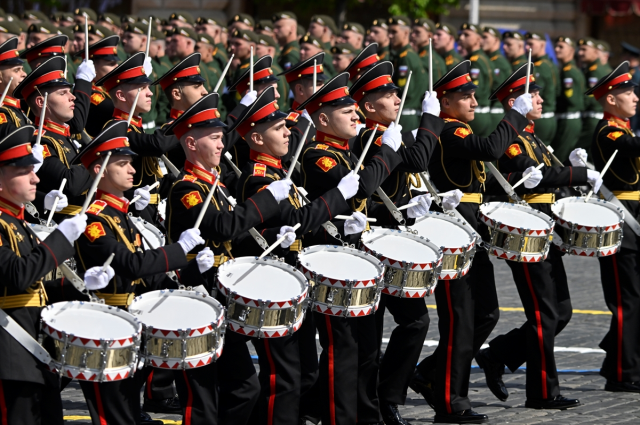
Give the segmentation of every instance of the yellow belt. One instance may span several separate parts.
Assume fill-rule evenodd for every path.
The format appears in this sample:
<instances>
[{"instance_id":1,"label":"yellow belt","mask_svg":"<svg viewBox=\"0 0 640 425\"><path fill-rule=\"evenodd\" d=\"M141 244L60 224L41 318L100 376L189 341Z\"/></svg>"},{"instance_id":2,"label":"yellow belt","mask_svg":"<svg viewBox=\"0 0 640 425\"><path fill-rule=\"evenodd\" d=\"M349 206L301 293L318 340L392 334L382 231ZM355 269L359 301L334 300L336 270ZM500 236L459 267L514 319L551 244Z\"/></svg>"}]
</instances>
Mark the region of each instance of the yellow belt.
<instances>
[{"instance_id":1,"label":"yellow belt","mask_svg":"<svg viewBox=\"0 0 640 425\"><path fill-rule=\"evenodd\" d=\"M302 241L300 240L295 240L293 244L289 247L289 250L295 252L300 252L302 249Z\"/></svg>"},{"instance_id":2,"label":"yellow belt","mask_svg":"<svg viewBox=\"0 0 640 425\"><path fill-rule=\"evenodd\" d=\"M546 204L553 204L555 201L555 194L551 193L546 194L531 194L523 195L522 199L527 203ZM508 202L515 203L511 198Z\"/></svg>"},{"instance_id":3,"label":"yellow belt","mask_svg":"<svg viewBox=\"0 0 640 425\"><path fill-rule=\"evenodd\" d=\"M58 214L67 215L76 215L80 213L82 208L81 206L72 205L68 205L68 206L61 210Z\"/></svg>"},{"instance_id":4,"label":"yellow belt","mask_svg":"<svg viewBox=\"0 0 640 425\"><path fill-rule=\"evenodd\" d=\"M29 294L24 294L0 297L0 308L5 309L9 309L25 307L43 307L46 305L46 301L40 292Z\"/></svg>"},{"instance_id":5,"label":"yellow belt","mask_svg":"<svg viewBox=\"0 0 640 425\"><path fill-rule=\"evenodd\" d=\"M462 198L460 202L463 203L470 203L481 204L483 200L483 194L479 193L464 193Z\"/></svg>"},{"instance_id":6,"label":"yellow belt","mask_svg":"<svg viewBox=\"0 0 640 425\"><path fill-rule=\"evenodd\" d=\"M640 191L612 191L613 195L620 200L636 201L640 201Z\"/></svg>"},{"instance_id":7,"label":"yellow belt","mask_svg":"<svg viewBox=\"0 0 640 425\"><path fill-rule=\"evenodd\" d=\"M218 267L228 260L230 258L223 254L219 254L221 255L215 255L214 258L214 266L212 267ZM197 254L187 254L186 259L187 257L187 261L190 261L196 258Z\"/></svg>"},{"instance_id":8,"label":"yellow belt","mask_svg":"<svg viewBox=\"0 0 640 425\"><path fill-rule=\"evenodd\" d=\"M159 204L160 198L159 194L150 194L150 199L149 204L155 205Z\"/></svg>"},{"instance_id":9,"label":"yellow belt","mask_svg":"<svg viewBox=\"0 0 640 425\"><path fill-rule=\"evenodd\" d=\"M107 294L99 292L95 292L95 295L99 298L103 299L107 305L116 306L121 306L128 307L132 302L135 297L135 293L117 294Z\"/></svg>"}]
</instances>

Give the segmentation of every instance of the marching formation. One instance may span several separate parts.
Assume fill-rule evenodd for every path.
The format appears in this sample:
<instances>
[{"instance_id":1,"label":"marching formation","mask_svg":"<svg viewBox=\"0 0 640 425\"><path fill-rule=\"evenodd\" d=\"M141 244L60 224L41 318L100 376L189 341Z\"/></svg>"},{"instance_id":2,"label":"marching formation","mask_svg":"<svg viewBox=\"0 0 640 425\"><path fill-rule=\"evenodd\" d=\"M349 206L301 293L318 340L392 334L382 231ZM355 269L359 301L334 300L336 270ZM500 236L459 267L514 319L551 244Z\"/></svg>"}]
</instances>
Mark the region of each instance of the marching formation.
<instances>
[{"instance_id":1,"label":"marching formation","mask_svg":"<svg viewBox=\"0 0 640 425\"><path fill-rule=\"evenodd\" d=\"M305 35L292 12L282 12L265 21L240 13L226 25L215 19L174 12L168 20L96 13L89 8L50 17L31 10L21 18L0 13L0 375L0 424L64 424L61 393L73 379L79 382L94 425L157 424L145 411L182 414L184 424L408 424L398 411L411 387L434 409L436 423L484 423L490 418L472 411L468 382L473 359L483 369L489 389L502 402L510 396L501 376L526 364L526 408L568 409L581 403L560 393L553 341L571 319L572 305L562 257L573 254L599 263L605 300L612 313L611 328L600 345L607 353L601 370L608 391L640 393L640 277L639 273L640 143L631 124L637 107L635 72L640 51L626 45L629 59L613 69L606 66L607 48L598 40L560 37L554 42L560 69L546 55L544 34L507 32L467 23L459 27L401 16L375 20L369 28L347 21L340 32L330 16L315 15ZM527 320L487 342L500 317L491 256L508 262ZM430 321L425 298L435 296L440 341L433 355L419 359ZM383 351L382 333L387 310L396 325ZM260 369L257 373L247 343L254 347Z\"/></svg>"}]
</instances>

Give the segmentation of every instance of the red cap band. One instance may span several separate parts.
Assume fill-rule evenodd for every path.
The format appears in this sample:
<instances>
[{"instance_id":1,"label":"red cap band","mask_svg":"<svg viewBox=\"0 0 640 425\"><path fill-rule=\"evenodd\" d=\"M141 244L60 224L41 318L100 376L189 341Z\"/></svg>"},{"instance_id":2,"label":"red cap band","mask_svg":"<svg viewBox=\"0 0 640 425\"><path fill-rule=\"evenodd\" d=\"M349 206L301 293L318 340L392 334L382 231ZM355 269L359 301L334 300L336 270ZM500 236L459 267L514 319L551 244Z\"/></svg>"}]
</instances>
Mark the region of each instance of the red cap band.
<instances>
[{"instance_id":1,"label":"red cap band","mask_svg":"<svg viewBox=\"0 0 640 425\"><path fill-rule=\"evenodd\" d=\"M267 77L273 74L272 68L265 68L265 69L253 73L254 82ZM248 73L245 79L241 80L237 87L238 92L243 92L249 89L250 85L250 79Z\"/></svg>"},{"instance_id":2,"label":"red cap band","mask_svg":"<svg viewBox=\"0 0 640 425\"><path fill-rule=\"evenodd\" d=\"M615 86L626 81L631 80L631 76L628 72L617 77L595 90L593 94L596 99L599 99L605 95L609 91L615 88Z\"/></svg>"},{"instance_id":3,"label":"red cap band","mask_svg":"<svg viewBox=\"0 0 640 425\"><path fill-rule=\"evenodd\" d=\"M341 87L326 94L320 98L314 100L308 104L305 108L309 114L312 114L318 110L324 103L332 101L349 95L349 91L347 87Z\"/></svg>"},{"instance_id":4,"label":"red cap band","mask_svg":"<svg viewBox=\"0 0 640 425\"><path fill-rule=\"evenodd\" d=\"M92 50L90 48L89 54L90 58L93 58L94 56L98 56L117 55L117 47L113 46L108 46L110 47L102 47ZM82 53L82 57L84 60L84 50Z\"/></svg>"},{"instance_id":5,"label":"red cap band","mask_svg":"<svg viewBox=\"0 0 640 425\"><path fill-rule=\"evenodd\" d=\"M0 55L0 62L18 57L19 57L19 53L18 50L10 50L1 54Z\"/></svg>"},{"instance_id":6,"label":"red cap band","mask_svg":"<svg viewBox=\"0 0 640 425\"><path fill-rule=\"evenodd\" d=\"M254 125L254 123L262 119L278 110L279 108L277 101L275 101L266 105L257 111L243 122L235 130L243 137L249 132Z\"/></svg>"},{"instance_id":7,"label":"red cap band","mask_svg":"<svg viewBox=\"0 0 640 425\"><path fill-rule=\"evenodd\" d=\"M143 67L142 66L136 67L123 72L116 76L111 77L110 79L104 82L103 87L108 91L109 91L125 80L134 78L142 76L142 75L146 75Z\"/></svg>"},{"instance_id":8,"label":"red cap band","mask_svg":"<svg viewBox=\"0 0 640 425\"><path fill-rule=\"evenodd\" d=\"M29 63L36 59L43 56L50 56L51 53L64 53L64 46L52 46L39 50L35 50L27 54L26 58Z\"/></svg>"},{"instance_id":9,"label":"red cap band","mask_svg":"<svg viewBox=\"0 0 640 425\"><path fill-rule=\"evenodd\" d=\"M509 95L514 92L519 90L519 89L524 87L526 83L526 76L515 81L511 84L502 88L496 95L497 99L501 101ZM535 81L534 75L530 75L530 80L529 78L530 83Z\"/></svg>"},{"instance_id":10,"label":"red cap band","mask_svg":"<svg viewBox=\"0 0 640 425\"><path fill-rule=\"evenodd\" d=\"M450 90L463 85L471 81L471 77L468 73L454 79L443 85L437 88L436 91L439 97L444 94L449 90Z\"/></svg>"},{"instance_id":11,"label":"red cap band","mask_svg":"<svg viewBox=\"0 0 640 425\"><path fill-rule=\"evenodd\" d=\"M92 149L83 155L81 159L82 164L88 169L94 161L96 161L101 156L97 153L116 149L129 147L128 137L119 137L107 141Z\"/></svg>"},{"instance_id":12,"label":"red cap band","mask_svg":"<svg viewBox=\"0 0 640 425\"><path fill-rule=\"evenodd\" d=\"M24 87L22 91L22 95L24 99L28 99L28 98L36 89L36 87L49 81L60 79L64 79L64 72L62 71L56 70L43 75L33 81L28 85Z\"/></svg>"},{"instance_id":13,"label":"red cap band","mask_svg":"<svg viewBox=\"0 0 640 425\"><path fill-rule=\"evenodd\" d=\"M376 78L369 82L359 89L356 93L352 93L351 97L358 102L362 99L367 92L384 85L392 83L392 77L389 75L383 75Z\"/></svg>"},{"instance_id":14,"label":"red cap band","mask_svg":"<svg viewBox=\"0 0 640 425\"><path fill-rule=\"evenodd\" d=\"M183 78L195 75L200 75L200 70L199 66L192 66L194 67L189 67L181 70L171 75L166 76L160 80L160 84L163 90L167 89L170 86L176 82L178 78Z\"/></svg>"},{"instance_id":15,"label":"red cap band","mask_svg":"<svg viewBox=\"0 0 640 425\"><path fill-rule=\"evenodd\" d=\"M22 157L26 156L32 153L32 148L30 143L24 143L26 144L19 145L8 149L0 154L0 162L3 162Z\"/></svg>"},{"instance_id":16,"label":"red cap band","mask_svg":"<svg viewBox=\"0 0 640 425\"><path fill-rule=\"evenodd\" d=\"M285 77L288 83L295 81L307 75L313 75L314 69L315 67L311 66L304 69L289 73L285 74ZM317 74L323 73L323 64L319 64L315 66Z\"/></svg>"},{"instance_id":17,"label":"red cap band","mask_svg":"<svg viewBox=\"0 0 640 425\"><path fill-rule=\"evenodd\" d=\"M350 80L351 80L357 76L361 69L371 65L379 61L379 57L376 53L364 59L358 63L354 66L348 71L350 75Z\"/></svg>"},{"instance_id":18,"label":"red cap band","mask_svg":"<svg viewBox=\"0 0 640 425\"><path fill-rule=\"evenodd\" d=\"M179 139L186 133L190 130L193 124L199 123L204 121L216 119L220 117L220 115L217 109L208 109L197 113L181 122L174 128L174 132L177 138Z\"/></svg>"}]
</instances>

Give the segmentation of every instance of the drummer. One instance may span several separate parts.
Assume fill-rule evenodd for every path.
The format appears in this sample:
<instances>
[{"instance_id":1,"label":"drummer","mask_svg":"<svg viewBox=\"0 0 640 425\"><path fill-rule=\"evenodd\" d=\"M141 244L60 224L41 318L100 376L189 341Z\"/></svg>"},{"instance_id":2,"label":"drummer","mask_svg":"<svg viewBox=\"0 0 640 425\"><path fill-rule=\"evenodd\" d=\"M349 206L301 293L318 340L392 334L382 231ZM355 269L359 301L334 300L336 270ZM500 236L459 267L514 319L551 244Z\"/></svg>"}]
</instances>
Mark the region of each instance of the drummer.
<instances>
[{"instance_id":1,"label":"drummer","mask_svg":"<svg viewBox=\"0 0 640 425\"><path fill-rule=\"evenodd\" d=\"M134 154L127 140L127 125L125 121L117 121L106 125L106 129L78 154L76 162L81 163L93 176L97 176L104 162L103 158L111 151L111 156L97 188L94 201L87 210L87 226L82 235L76 242L78 268L83 271L103 264L111 254L116 254L111 264L117 275L111 279L104 291L94 293L108 305L127 308L135 296L148 291L167 288L177 288L177 284L166 273L170 271L182 269L181 277L194 286L205 282L200 275L211 267L213 254L209 251L190 261L187 255L195 246L205 243L197 229L188 229L181 233L178 242L151 250L144 250L141 234L128 215L129 201L123 194L133 186L136 171L132 166ZM80 385L87 402L93 423L136 423L140 418L140 389L149 371L142 370L132 379L99 383L82 381Z\"/></svg>"},{"instance_id":2,"label":"drummer","mask_svg":"<svg viewBox=\"0 0 640 425\"><path fill-rule=\"evenodd\" d=\"M220 176L219 167L223 148L224 124L219 118L217 93L212 93L199 100L165 129L165 135L174 135L179 139L187 158L180 176L171 188L167 202L168 238L171 242L196 222L211 189ZM248 424L252 410L258 399L259 385L245 338L235 332L226 332L223 354L214 365L189 370L175 374L179 397L184 409L190 411L192 424L209 424L213 418L219 417L221 423L232 419L234 424ZM291 185L290 180L281 180L272 183L263 190L232 209L226 199L230 194L223 183L218 180L215 193L202 219L201 230L206 242L199 245L189 257L193 256L205 249L213 252L215 259L214 268L203 276L206 280L205 287L211 292L215 287L215 273L218 266L236 255L232 250L235 238L249 237L247 231L280 213L278 202L288 198ZM219 398L217 392L216 372L220 388Z\"/></svg>"},{"instance_id":3,"label":"drummer","mask_svg":"<svg viewBox=\"0 0 640 425\"><path fill-rule=\"evenodd\" d=\"M468 396L469 372L473 356L480 348L495 326L499 317L498 302L492 264L486 251L478 249L468 274L460 279L440 282L435 291L438 310L440 337L439 345L434 354L422 361L418 366L410 387L423 396L436 412L435 421L451 423L480 423L487 420L487 416L472 411ZM436 187L441 191L460 189L464 191L458 210L476 232L486 238L488 232L485 226L481 227L477 219L478 208L482 202L483 194L497 189L496 193L503 193L502 189L495 187L495 180L488 180L483 161L492 161L499 158L527 124L526 114L532 109L531 96L527 94L517 98L512 111L507 113L494 132L484 139L474 135L468 123L474 119L474 111L478 104L475 99L476 86L471 82L469 61L463 61L452 68L447 74L434 84L441 106L440 116L444 118L445 125L433 156L441 159L430 163L429 172ZM519 177L511 173L509 180L517 181Z\"/></svg>"},{"instance_id":4,"label":"drummer","mask_svg":"<svg viewBox=\"0 0 640 425\"><path fill-rule=\"evenodd\" d=\"M258 403L259 424L283 424L298 425L302 419L317 422L320 418L314 410L316 402L312 392L318 373L317 359L316 332L312 314L307 313L301 328L291 335L272 339L251 339L258 354L260 369L261 396ZM285 180L288 173L282 160L291 149L289 140L290 132L286 125L286 114L278 109L274 87L266 89L250 107L240 116L231 129L237 131L250 147L250 161L243 167L236 194L238 200L244 202L275 181ZM292 185L287 199L279 203L280 214L259 225L257 229L271 245L282 235L286 238L272 253L283 259L295 268L304 237L309 232L324 231L320 225L338 214L348 214L350 210L347 200L354 196L358 189L359 176L349 173L342 178L336 188L332 188L309 204L301 206L297 187ZM238 248L239 256L259 256L263 251L255 241L246 238ZM290 225L301 223L300 229L294 230ZM274 375L276 382L275 388L269 384Z\"/></svg>"},{"instance_id":5,"label":"drummer","mask_svg":"<svg viewBox=\"0 0 640 425\"><path fill-rule=\"evenodd\" d=\"M24 125L32 125L31 121L21 109L20 101L12 97L13 92L26 76L23 66L24 61L19 58L18 45L19 41L18 37L12 37L0 45L0 93L7 91L6 95L0 106L0 137L5 137L13 131L15 127L20 127Z\"/></svg>"},{"instance_id":6,"label":"drummer","mask_svg":"<svg viewBox=\"0 0 640 425\"><path fill-rule=\"evenodd\" d=\"M476 360L487 376L487 383L492 391L500 400L505 401L509 394L502 380L505 365L514 373L525 361L527 365L526 408L563 409L578 406L580 401L561 396L554 355L554 338L570 321L572 310L567 279L563 264L561 251L552 246L545 261L530 263L506 261L511 270L524 307L527 320L523 326L495 338L489 343L490 347L482 350L476 356ZM598 190L601 183L600 174L583 166L564 166L553 162L552 155L535 133L535 122L542 114L543 99L540 94L540 87L535 83L533 64L524 64L502 83L491 96L490 101L500 101L506 111L512 110L515 101L525 90L527 67L531 66L529 89L534 107L527 115L530 124L517 135L498 162L500 170L507 173L528 170L543 163L542 180L533 192L525 194L522 198L533 208L552 217L551 206L555 201L555 190L561 187L582 186L588 183ZM575 149L569 157L575 165L575 158L582 149Z\"/></svg>"},{"instance_id":7,"label":"drummer","mask_svg":"<svg viewBox=\"0 0 640 425\"><path fill-rule=\"evenodd\" d=\"M0 256L1 260L0 275L0 308L33 338L38 339L40 312L47 302L56 302L55 298L62 300L63 295L61 282L48 281L48 273L54 271L59 264L73 256L75 252L73 243L85 230L87 219L84 213L64 221L43 241L39 241L24 219L24 204L34 201L38 180L33 167L41 161L32 154L31 146L35 127L25 125L15 130L0 141ZM50 372L3 327L0 331L0 409L4 423L19 424L40 424L46 417L47 423L63 423L63 413L57 376ZM104 288L114 271L109 267L105 273L100 268L89 269L84 277L88 290L98 290Z\"/></svg>"},{"instance_id":8,"label":"drummer","mask_svg":"<svg viewBox=\"0 0 640 425\"><path fill-rule=\"evenodd\" d=\"M640 320L638 307L640 303L640 277L637 272L639 261L640 240L627 223L623 230L624 237L619 252L613 255L599 258L603 291L606 303L612 314L610 329L599 346L607 352L600 373L606 380L605 390L615 392L640 392ZM632 217L638 220L640 208L639 198L640 182L638 175L637 159L640 155L640 138L634 136L629 119L635 115L638 98L634 93L635 83L631 78L629 63L625 61L609 74L598 81L586 94L592 94L604 108L604 117L597 125L593 137L592 152L596 169L601 170L617 149L617 154L604 178L606 185L622 203Z\"/></svg>"}]
</instances>

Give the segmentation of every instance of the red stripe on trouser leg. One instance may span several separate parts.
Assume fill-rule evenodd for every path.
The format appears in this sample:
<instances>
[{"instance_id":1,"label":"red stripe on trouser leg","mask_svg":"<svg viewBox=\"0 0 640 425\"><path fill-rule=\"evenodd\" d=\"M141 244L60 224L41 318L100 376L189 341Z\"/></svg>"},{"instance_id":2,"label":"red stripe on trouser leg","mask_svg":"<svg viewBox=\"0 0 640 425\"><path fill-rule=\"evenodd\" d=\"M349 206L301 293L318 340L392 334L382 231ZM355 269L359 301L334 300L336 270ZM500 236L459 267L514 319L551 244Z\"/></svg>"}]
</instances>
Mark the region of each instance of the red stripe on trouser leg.
<instances>
[{"instance_id":1,"label":"red stripe on trouser leg","mask_svg":"<svg viewBox=\"0 0 640 425\"><path fill-rule=\"evenodd\" d=\"M270 368L269 381L269 385L270 389L268 405L268 414L267 421L268 425L273 425L273 417L275 401L276 389L276 377L275 364L272 357L269 347L269 343L268 339L265 339L264 342L265 349Z\"/></svg>"},{"instance_id":2,"label":"red stripe on trouser leg","mask_svg":"<svg viewBox=\"0 0 640 425\"><path fill-rule=\"evenodd\" d=\"M330 317L328 314L325 318L326 322L328 339L328 379L329 401L330 417L331 421L331 425L335 425L336 423L335 407L334 374L334 364L333 341L332 331Z\"/></svg>"},{"instance_id":3,"label":"red stripe on trouser leg","mask_svg":"<svg viewBox=\"0 0 640 425\"><path fill-rule=\"evenodd\" d=\"M619 382L622 381L622 354L623 332L623 310L620 284L618 271L617 264L616 255L612 255L614 275L616 286L617 318L617 379Z\"/></svg>"},{"instance_id":4,"label":"red stripe on trouser leg","mask_svg":"<svg viewBox=\"0 0 640 425\"><path fill-rule=\"evenodd\" d=\"M541 370L542 392L542 399L548 399L546 380L546 361L544 349L543 334L540 311L536 295L535 294L532 283L527 264L523 264L526 279L532 298L534 305L536 320L536 324L538 341L541 357Z\"/></svg>"},{"instance_id":5,"label":"red stripe on trouser leg","mask_svg":"<svg viewBox=\"0 0 640 425\"><path fill-rule=\"evenodd\" d=\"M193 395L186 371L183 370L183 376L186 386L188 394L187 401L187 405L185 409L184 416L184 420L183 425L191 425L191 419L193 400Z\"/></svg>"},{"instance_id":6,"label":"red stripe on trouser leg","mask_svg":"<svg viewBox=\"0 0 640 425\"><path fill-rule=\"evenodd\" d=\"M99 384L94 382L94 391L96 399L96 407L98 411L99 421L100 419L100 425L108 425L107 423L106 416L104 411L104 407L102 403Z\"/></svg>"},{"instance_id":7,"label":"red stripe on trouser leg","mask_svg":"<svg viewBox=\"0 0 640 425\"><path fill-rule=\"evenodd\" d=\"M451 397L450 391L451 383L451 374L452 352L452 348L454 336L454 314L452 306L449 281L444 281L445 288L447 299L447 303L449 314L449 333L447 345L446 371L445 384L445 403L448 414L452 414Z\"/></svg>"},{"instance_id":8,"label":"red stripe on trouser leg","mask_svg":"<svg viewBox=\"0 0 640 425\"><path fill-rule=\"evenodd\" d=\"M8 417L7 408L5 400L4 391L3 387L2 380L0 380L0 425L8 425Z\"/></svg>"},{"instance_id":9,"label":"red stripe on trouser leg","mask_svg":"<svg viewBox=\"0 0 640 425\"><path fill-rule=\"evenodd\" d=\"M149 375L146 382L146 387L147 397L148 399L152 399L152 393L151 389L153 373L153 368Z\"/></svg>"}]
</instances>

